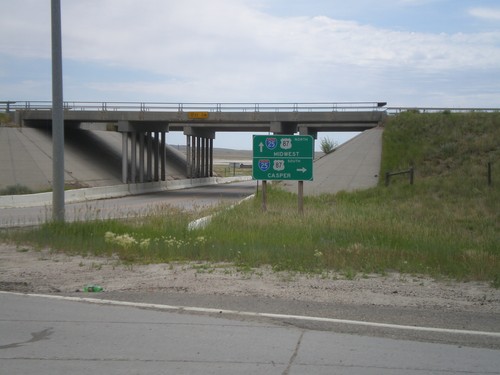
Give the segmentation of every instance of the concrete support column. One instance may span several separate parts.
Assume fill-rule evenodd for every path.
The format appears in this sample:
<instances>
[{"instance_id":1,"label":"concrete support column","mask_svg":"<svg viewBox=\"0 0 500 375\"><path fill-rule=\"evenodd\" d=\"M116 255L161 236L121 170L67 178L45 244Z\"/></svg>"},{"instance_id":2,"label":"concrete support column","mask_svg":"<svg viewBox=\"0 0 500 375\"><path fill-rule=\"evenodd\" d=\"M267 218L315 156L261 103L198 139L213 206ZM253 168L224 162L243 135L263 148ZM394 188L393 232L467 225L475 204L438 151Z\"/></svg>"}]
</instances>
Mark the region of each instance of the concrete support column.
<instances>
[{"instance_id":1,"label":"concrete support column","mask_svg":"<svg viewBox=\"0 0 500 375\"><path fill-rule=\"evenodd\" d=\"M197 152L198 152L197 156L198 160L198 165L197 176L198 178L202 177L203 159L203 139L202 137L198 137L198 148Z\"/></svg>"},{"instance_id":2,"label":"concrete support column","mask_svg":"<svg viewBox=\"0 0 500 375\"><path fill-rule=\"evenodd\" d=\"M154 132L154 152L154 181L159 181L159 154L160 151L159 132Z\"/></svg>"},{"instance_id":3,"label":"concrete support column","mask_svg":"<svg viewBox=\"0 0 500 375\"><path fill-rule=\"evenodd\" d=\"M131 137L131 169L130 173L131 177L131 183L136 183L137 181L136 177L137 165L136 157L137 151L137 132L132 132L130 133Z\"/></svg>"},{"instance_id":4,"label":"concrete support column","mask_svg":"<svg viewBox=\"0 0 500 375\"><path fill-rule=\"evenodd\" d=\"M206 147L205 139L204 137L200 137L201 143L201 155L200 172L200 176L198 177L205 177L205 172L206 158L205 151Z\"/></svg>"},{"instance_id":5,"label":"concrete support column","mask_svg":"<svg viewBox=\"0 0 500 375\"><path fill-rule=\"evenodd\" d=\"M145 133L140 131L139 136L139 183L143 183L145 178L144 173L144 165L145 157L144 159L145 153Z\"/></svg>"},{"instance_id":6,"label":"concrete support column","mask_svg":"<svg viewBox=\"0 0 500 375\"><path fill-rule=\"evenodd\" d=\"M161 132L161 145L160 149L161 163L161 180L164 181L166 180L166 132Z\"/></svg>"},{"instance_id":7,"label":"concrete support column","mask_svg":"<svg viewBox=\"0 0 500 375\"><path fill-rule=\"evenodd\" d=\"M191 141L192 141L191 145L191 178L196 178L196 137L194 136L192 136Z\"/></svg>"},{"instance_id":8,"label":"concrete support column","mask_svg":"<svg viewBox=\"0 0 500 375\"><path fill-rule=\"evenodd\" d=\"M297 132L297 124L295 123L272 121L274 122L270 122L270 131L274 133L275 134L284 134L282 135L289 134L293 134Z\"/></svg>"},{"instance_id":9,"label":"concrete support column","mask_svg":"<svg viewBox=\"0 0 500 375\"><path fill-rule=\"evenodd\" d=\"M148 182L152 181L152 159L153 147L152 142L153 144L152 136L152 132L148 132L147 135L147 144L146 159L147 163L146 168L147 169L146 176L146 181Z\"/></svg>"},{"instance_id":10,"label":"concrete support column","mask_svg":"<svg viewBox=\"0 0 500 375\"><path fill-rule=\"evenodd\" d=\"M196 138L195 136L191 136L191 153L190 157L191 161L191 175L190 173L191 178L195 178L196 176Z\"/></svg>"},{"instance_id":11,"label":"concrete support column","mask_svg":"<svg viewBox=\"0 0 500 375\"><path fill-rule=\"evenodd\" d=\"M313 145L313 151L315 148L315 142L317 139L318 135L318 131L309 127L306 125L299 124L298 126L299 134L302 135L308 135L312 136L314 140Z\"/></svg>"},{"instance_id":12,"label":"concrete support column","mask_svg":"<svg viewBox=\"0 0 500 375\"><path fill-rule=\"evenodd\" d=\"M210 154L209 145L210 147L209 139L207 138L205 138L205 166L204 177L209 177L210 175L210 157L209 159Z\"/></svg>"},{"instance_id":13,"label":"concrete support column","mask_svg":"<svg viewBox=\"0 0 500 375\"><path fill-rule=\"evenodd\" d=\"M186 135L186 161L187 169L186 173L188 178L191 178L192 176L191 149L191 137L190 135Z\"/></svg>"},{"instance_id":14,"label":"concrete support column","mask_svg":"<svg viewBox=\"0 0 500 375\"><path fill-rule=\"evenodd\" d=\"M299 124L298 126L298 130L300 135L311 135L316 140L318 135L318 131L314 129L313 129L308 126L304 124Z\"/></svg>"},{"instance_id":15,"label":"concrete support column","mask_svg":"<svg viewBox=\"0 0 500 375\"><path fill-rule=\"evenodd\" d=\"M126 132L122 132L122 181L124 184L128 182L128 133Z\"/></svg>"},{"instance_id":16,"label":"concrete support column","mask_svg":"<svg viewBox=\"0 0 500 375\"><path fill-rule=\"evenodd\" d=\"M201 137L196 137L196 177L199 178L201 169L200 167L201 161L201 151L200 153L201 145Z\"/></svg>"},{"instance_id":17,"label":"concrete support column","mask_svg":"<svg viewBox=\"0 0 500 375\"><path fill-rule=\"evenodd\" d=\"M209 139L209 164L210 162L209 171L209 177L213 177L213 139Z\"/></svg>"}]
</instances>

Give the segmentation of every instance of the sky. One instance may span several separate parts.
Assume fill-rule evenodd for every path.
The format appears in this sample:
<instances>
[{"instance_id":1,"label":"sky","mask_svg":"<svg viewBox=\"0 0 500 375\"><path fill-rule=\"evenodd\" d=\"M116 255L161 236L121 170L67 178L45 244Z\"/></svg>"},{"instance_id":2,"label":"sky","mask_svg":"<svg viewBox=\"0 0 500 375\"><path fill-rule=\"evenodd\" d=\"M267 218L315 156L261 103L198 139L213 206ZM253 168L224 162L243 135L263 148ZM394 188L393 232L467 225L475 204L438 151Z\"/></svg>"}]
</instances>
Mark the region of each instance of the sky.
<instances>
[{"instance_id":1,"label":"sky","mask_svg":"<svg viewBox=\"0 0 500 375\"><path fill-rule=\"evenodd\" d=\"M187 103L208 102L287 103L368 101L387 102L388 107L462 107L500 108L500 0L156 0L61 0L62 14L64 101L117 101ZM51 79L50 0L0 0L2 12L0 27L0 100L51 100ZM218 133L214 142L215 147L251 149L251 135L244 133L232 134ZM326 136L340 144L356 133L320 133L319 140ZM184 143L182 133L169 133L169 143Z\"/></svg>"}]
</instances>

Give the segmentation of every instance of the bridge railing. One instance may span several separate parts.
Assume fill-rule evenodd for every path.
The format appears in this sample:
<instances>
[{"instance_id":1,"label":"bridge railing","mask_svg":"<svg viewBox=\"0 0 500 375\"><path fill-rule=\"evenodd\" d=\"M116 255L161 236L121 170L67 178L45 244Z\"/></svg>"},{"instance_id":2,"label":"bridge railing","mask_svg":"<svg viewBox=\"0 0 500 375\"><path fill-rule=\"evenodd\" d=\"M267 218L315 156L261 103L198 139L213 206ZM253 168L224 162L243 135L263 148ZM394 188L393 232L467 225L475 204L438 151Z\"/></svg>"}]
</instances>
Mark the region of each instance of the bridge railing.
<instances>
[{"instance_id":1,"label":"bridge railing","mask_svg":"<svg viewBox=\"0 0 500 375\"><path fill-rule=\"evenodd\" d=\"M458 108L458 107L452 108L454 107L386 107L387 113L393 115L405 112L431 113L440 113L438 112L447 113L445 112L454 113L477 112L500 112L500 108L474 108L472 107L468 108L462 107Z\"/></svg>"},{"instance_id":2,"label":"bridge railing","mask_svg":"<svg viewBox=\"0 0 500 375\"><path fill-rule=\"evenodd\" d=\"M81 101L64 101L64 110L92 111L119 111L184 112L202 111L209 112L317 112L340 111L374 111L385 110L386 102L337 102L323 103L319 102L303 103L176 103L154 102L103 102ZM51 109L52 105L51 101L10 101L8 110L47 110ZM8 102L0 102L0 109L2 109L2 103Z\"/></svg>"},{"instance_id":3,"label":"bridge railing","mask_svg":"<svg viewBox=\"0 0 500 375\"><path fill-rule=\"evenodd\" d=\"M121 102L65 101L63 107L67 110L92 111L112 111L191 112L197 111L216 112L318 112L341 111L385 111L392 115L409 111L424 113L449 112L453 113L466 112L499 112L500 108L477 108L471 107L467 108L439 107L386 107L386 102L320 102L298 103L185 103L151 102ZM50 110L52 106L52 101L0 101L0 112L9 112L17 110Z\"/></svg>"}]
</instances>

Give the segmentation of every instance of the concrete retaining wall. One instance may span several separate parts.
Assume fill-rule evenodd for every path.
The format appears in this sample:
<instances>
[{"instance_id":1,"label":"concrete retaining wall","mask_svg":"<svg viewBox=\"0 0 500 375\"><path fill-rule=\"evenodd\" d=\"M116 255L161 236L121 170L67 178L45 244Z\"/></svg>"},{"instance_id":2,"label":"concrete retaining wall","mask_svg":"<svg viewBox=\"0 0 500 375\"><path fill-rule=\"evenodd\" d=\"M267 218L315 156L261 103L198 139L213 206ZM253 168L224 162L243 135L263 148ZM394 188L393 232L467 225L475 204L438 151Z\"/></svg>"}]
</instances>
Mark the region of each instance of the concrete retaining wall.
<instances>
[{"instance_id":1,"label":"concrete retaining wall","mask_svg":"<svg viewBox=\"0 0 500 375\"><path fill-rule=\"evenodd\" d=\"M113 198L157 192L161 191L187 189L202 186L229 183L239 181L252 180L251 176L224 177L218 177L178 180L174 180L163 182L156 182L137 184L126 184L110 186L69 190L65 192L65 202L70 203ZM0 208L28 207L35 206L42 206L52 204L52 192L35 194L0 196Z\"/></svg>"}]
</instances>

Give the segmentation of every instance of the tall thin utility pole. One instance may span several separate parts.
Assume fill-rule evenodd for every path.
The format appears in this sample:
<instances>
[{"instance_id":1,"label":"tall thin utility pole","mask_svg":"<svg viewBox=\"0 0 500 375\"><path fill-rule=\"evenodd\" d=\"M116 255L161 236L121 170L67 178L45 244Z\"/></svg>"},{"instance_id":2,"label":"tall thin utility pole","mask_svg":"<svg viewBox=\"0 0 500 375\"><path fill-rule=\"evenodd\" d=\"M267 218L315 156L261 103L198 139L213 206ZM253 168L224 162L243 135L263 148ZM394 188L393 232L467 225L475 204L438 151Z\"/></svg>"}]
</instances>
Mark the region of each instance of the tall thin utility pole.
<instances>
[{"instance_id":1,"label":"tall thin utility pole","mask_svg":"<svg viewBox=\"0 0 500 375\"><path fill-rule=\"evenodd\" d=\"M62 55L61 9L60 0L51 0L52 59L52 128L53 150L53 221L65 222L64 175L64 124L63 101Z\"/></svg>"}]
</instances>

